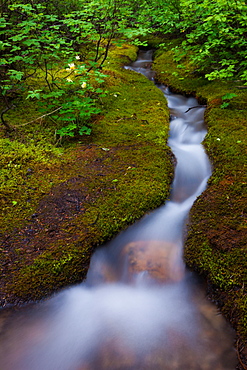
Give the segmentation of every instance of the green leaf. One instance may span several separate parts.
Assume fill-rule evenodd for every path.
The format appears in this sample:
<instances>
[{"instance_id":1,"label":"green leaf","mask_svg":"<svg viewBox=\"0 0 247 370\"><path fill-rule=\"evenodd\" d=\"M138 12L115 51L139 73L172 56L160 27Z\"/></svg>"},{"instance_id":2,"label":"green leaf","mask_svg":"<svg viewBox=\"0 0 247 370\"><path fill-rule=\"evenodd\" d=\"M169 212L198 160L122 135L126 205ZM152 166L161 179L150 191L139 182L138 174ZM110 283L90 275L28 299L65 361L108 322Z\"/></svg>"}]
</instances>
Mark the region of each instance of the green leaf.
<instances>
[{"instance_id":1,"label":"green leaf","mask_svg":"<svg viewBox=\"0 0 247 370\"><path fill-rule=\"evenodd\" d=\"M62 128L58 130L57 129L57 134L61 136L67 136L74 137L74 131L77 127L78 126L74 123L72 123L68 125L67 126Z\"/></svg>"},{"instance_id":2,"label":"green leaf","mask_svg":"<svg viewBox=\"0 0 247 370\"><path fill-rule=\"evenodd\" d=\"M24 41L23 40L23 44L28 46L35 45L33 46L38 46L38 47L40 46L40 42L36 39L29 39Z\"/></svg>"},{"instance_id":3,"label":"green leaf","mask_svg":"<svg viewBox=\"0 0 247 370\"><path fill-rule=\"evenodd\" d=\"M8 72L8 74L10 77L10 79L15 79L19 81L21 80L24 74L25 73L17 70L12 70L11 68Z\"/></svg>"},{"instance_id":4,"label":"green leaf","mask_svg":"<svg viewBox=\"0 0 247 370\"><path fill-rule=\"evenodd\" d=\"M28 90L28 94L26 98L26 99L33 98L41 99L40 98L40 92L43 90L41 90L37 89L39 90L29 91Z\"/></svg>"},{"instance_id":5,"label":"green leaf","mask_svg":"<svg viewBox=\"0 0 247 370\"><path fill-rule=\"evenodd\" d=\"M86 126L82 126L79 130L79 135L84 135L82 134L90 135L92 130L92 129Z\"/></svg>"},{"instance_id":6,"label":"green leaf","mask_svg":"<svg viewBox=\"0 0 247 370\"><path fill-rule=\"evenodd\" d=\"M229 93L225 94L222 98L222 100L227 100L231 99L238 96L236 95L238 94L232 93Z\"/></svg>"},{"instance_id":7,"label":"green leaf","mask_svg":"<svg viewBox=\"0 0 247 370\"><path fill-rule=\"evenodd\" d=\"M228 106L231 104L227 102L223 102L220 106L220 108L224 109L228 107Z\"/></svg>"}]
</instances>

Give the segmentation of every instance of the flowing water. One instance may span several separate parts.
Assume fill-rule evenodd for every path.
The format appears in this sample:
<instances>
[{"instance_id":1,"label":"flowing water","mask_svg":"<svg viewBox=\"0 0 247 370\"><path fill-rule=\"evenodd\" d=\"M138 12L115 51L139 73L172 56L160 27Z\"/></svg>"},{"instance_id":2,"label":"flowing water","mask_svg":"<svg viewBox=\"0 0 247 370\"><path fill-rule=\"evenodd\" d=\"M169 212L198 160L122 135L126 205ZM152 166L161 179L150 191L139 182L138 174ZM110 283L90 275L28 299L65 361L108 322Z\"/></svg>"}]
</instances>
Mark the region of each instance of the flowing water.
<instances>
[{"instance_id":1,"label":"flowing water","mask_svg":"<svg viewBox=\"0 0 247 370\"><path fill-rule=\"evenodd\" d=\"M3 321L3 311L0 341L0 370L165 370L183 369L234 370L236 363L236 356L233 346L234 334L212 304L206 299L202 288L194 274L186 270L182 257L186 221L192 204L205 188L211 172L211 167L201 143L206 133L203 118L205 108L199 107L196 99L173 94L164 86L158 86L166 96L171 113L169 144L176 157L177 162L170 200L164 205L124 231L109 244L97 250L92 259L86 282L66 290L48 301L23 309ZM135 63L127 67L143 74L150 79L154 80L154 72L150 69L152 60L151 52L142 52ZM185 112L192 106L198 107Z\"/></svg>"}]
</instances>

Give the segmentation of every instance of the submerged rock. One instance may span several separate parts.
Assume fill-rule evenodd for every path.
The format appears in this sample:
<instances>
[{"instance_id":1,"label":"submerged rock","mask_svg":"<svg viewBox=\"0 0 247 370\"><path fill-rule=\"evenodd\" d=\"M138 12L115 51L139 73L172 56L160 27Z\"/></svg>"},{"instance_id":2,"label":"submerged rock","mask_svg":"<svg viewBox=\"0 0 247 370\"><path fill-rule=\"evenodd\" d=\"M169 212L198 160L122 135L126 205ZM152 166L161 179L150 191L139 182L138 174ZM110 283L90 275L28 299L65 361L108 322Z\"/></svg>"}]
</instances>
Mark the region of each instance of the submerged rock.
<instances>
[{"instance_id":1,"label":"submerged rock","mask_svg":"<svg viewBox=\"0 0 247 370\"><path fill-rule=\"evenodd\" d=\"M154 279L159 282L173 282L181 280L184 276L184 267L181 262L180 247L174 243L156 240L150 240L146 241L138 241L127 244L122 250L121 257L124 261L126 278L131 281L136 278L139 273L146 272L148 277Z\"/></svg>"}]
</instances>

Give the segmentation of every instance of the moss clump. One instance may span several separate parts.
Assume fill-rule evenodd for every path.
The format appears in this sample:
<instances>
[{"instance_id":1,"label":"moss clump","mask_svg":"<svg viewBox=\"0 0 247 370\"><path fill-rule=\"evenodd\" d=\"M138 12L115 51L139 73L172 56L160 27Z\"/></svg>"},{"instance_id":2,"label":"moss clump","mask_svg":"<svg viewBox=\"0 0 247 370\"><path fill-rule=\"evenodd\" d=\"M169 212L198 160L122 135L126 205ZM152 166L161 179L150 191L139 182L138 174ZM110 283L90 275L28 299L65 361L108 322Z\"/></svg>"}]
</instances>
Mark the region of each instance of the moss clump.
<instances>
[{"instance_id":1,"label":"moss clump","mask_svg":"<svg viewBox=\"0 0 247 370\"><path fill-rule=\"evenodd\" d=\"M164 42L164 46L165 52L160 49L156 52L156 56L153 67L157 74L157 80L163 83L172 88L174 92L178 92L186 94L195 94L198 88L199 88L210 83L204 78L196 75L196 71L193 71L190 63L188 58L184 58L183 62L177 63L174 60L174 54L173 49L180 40L167 40Z\"/></svg>"},{"instance_id":2,"label":"moss clump","mask_svg":"<svg viewBox=\"0 0 247 370\"><path fill-rule=\"evenodd\" d=\"M17 225L21 223L33 213L38 203L38 199L50 189L54 181L61 181L52 170L60 161L64 151L46 143L46 145L36 143L31 141L27 145L17 140L11 140L7 138L0 138L0 195L1 210L0 215L1 233L9 232L13 227L13 223Z\"/></svg>"},{"instance_id":3,"label":"moss clump","mask_svg":"<svg viewBox=\"0 0 247 370\"><path fill-rule=\"evenodd\" d=\"M205 121L208 127L208 133L204 142L205 147L213 165L213 173L208 183L208 187L195 203L192 208L188 228L188 237L185 248L185 260L188 266L207 277L209 283L211 295L226 316L237 330L243 341L247 341L247 322L246 289L247 263L246 252L247 244L246 221L247 199L247 167L246 150L247 124L246 113L247 93L245 89L241 89L241 81L218 81L210 82L198 76L191 69L185 58L177 69L173 59L173 52L169 46L166 51L159 52L153 68L158 71L157 76L160 81L169 85L172 89L189 94L193 93L200 101L207 102L208 106L205 115ZM229 92L238 95L229 101L227 108L221 109L222 97Z\"/></svg>"},{"instance_id":4,"label":"moss clump","mask_svg":"<svg viewBox=\"0 0 247 370\"><path fill-rule=\"evenodd\" d=\"M78 143L68 141L65 147L56 154L52 154L53 147L47 157L51 162L36 159L35 168L29 158L27 162L33 173L22 184L22 193L31 192L31 201L35 197L34 206L21 215L27 200L19 196L18 203L20 210L18 222L13 219L8 225L3 217L2 224L4 230L2 254L3 258L3 297L6 302L12 302L39 299L58 289L81 280L85 277L91 255L95 247L107 241L117 233L141 217L148 211L160 205L167 199L173 174L172 155L166 144L168 135L169 114L164 96L155 86L142 75L124 69L123 65L136 58L137 47L125 45L112 48L104 72L109 76L104 83L108 93L100 103L102 112L92 123L92 136L82 137ZM23 166L21 158L17 163ZM43 175L43 183L39 182Z\"/></svg>"}]
</instances>

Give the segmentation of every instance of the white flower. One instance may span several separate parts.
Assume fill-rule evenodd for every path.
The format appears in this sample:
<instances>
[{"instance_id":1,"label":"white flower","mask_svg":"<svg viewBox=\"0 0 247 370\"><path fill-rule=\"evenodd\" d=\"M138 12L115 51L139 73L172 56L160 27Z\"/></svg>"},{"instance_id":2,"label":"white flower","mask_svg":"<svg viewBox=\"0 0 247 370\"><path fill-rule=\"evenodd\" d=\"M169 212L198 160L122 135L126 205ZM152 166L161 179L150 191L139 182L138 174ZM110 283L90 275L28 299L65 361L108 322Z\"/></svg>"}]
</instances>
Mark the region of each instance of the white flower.
<instances>
[{"instance_id":1,"label":"white flower","mask_svg":"<svg viewBox=\"0 0 247 370\"><path fill-rule=\"evenodd\" d=\"M75 69L75 65L76 64L72 63L67 64L69 65L70 69L71 70Z\"/></svg>"},{"instance_id":2,"label":"white flower","mask_svg":"<svg viewBox=\"0 0 247 370\"><path fill-rule=\"evenodd\" d=\"M119 96L116 94L112 95L117 98Z\"/></svg>"},{"instance_id":3,"label":"white flower","mask_svg":"<svg viewBox=\"0 0 247 370\"><path fill-rule=\"evenodd\" d=\"M218 138L215 140L219 141L222 139Z\"/></svg>"},{"instance_id":4,"label":"white flower","mask_svg":"<svg viewBox=\"0 0 247 370\"><path fill-rule=\"evenodd\" d=\"M86 88L87 85L86 82L83 82L81 86L83 89Z\"/></svg>"},{"instance_id":5,"label":"white flower","mask_svg":"<svg viewBox=\"0 0 247 370\"><path fill-rule=\"evenodd\" d=\"M76 60L80 60L80 56L78 55L74 58L76 58Z\"/></svg>"},{"instance_id":6,"label":"white flower","mask_svg":"<svg viewBox=\"0 0 247 370\"><path fill-rule=\"evenodd\" d=\"M68 77L69 78L66 78L67 81L71 83L73 83L73 80L72 79Z\"/></svg>"}]
</instances>

